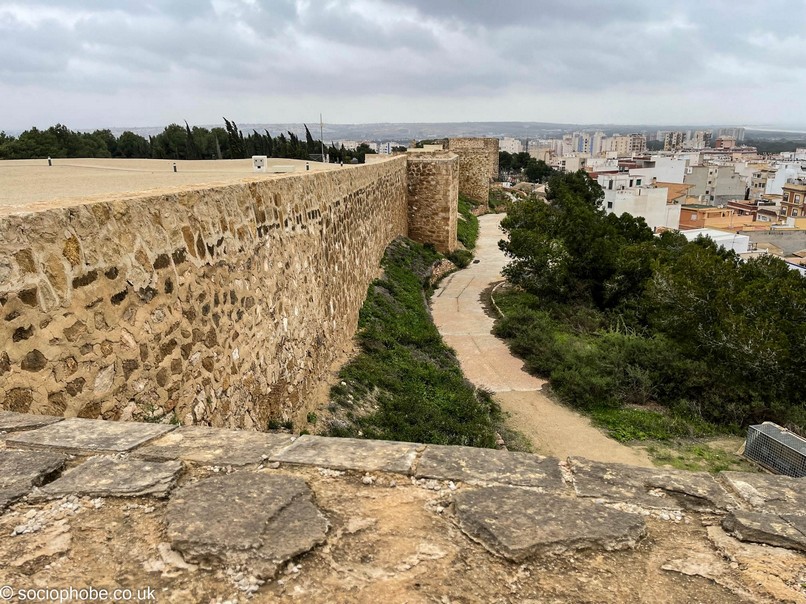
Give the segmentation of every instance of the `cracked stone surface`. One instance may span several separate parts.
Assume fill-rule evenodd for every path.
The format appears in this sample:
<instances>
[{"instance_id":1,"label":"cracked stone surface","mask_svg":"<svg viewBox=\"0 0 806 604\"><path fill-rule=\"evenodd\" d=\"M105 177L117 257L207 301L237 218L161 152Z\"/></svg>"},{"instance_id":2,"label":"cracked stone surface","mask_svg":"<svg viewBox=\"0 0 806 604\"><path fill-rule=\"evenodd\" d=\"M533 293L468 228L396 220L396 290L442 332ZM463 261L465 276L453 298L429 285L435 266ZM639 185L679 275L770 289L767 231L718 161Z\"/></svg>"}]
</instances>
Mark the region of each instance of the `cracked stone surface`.
<instances>
[{"instance_id":1,"label":"cracked stone surface","mask_svg":"<svg viewBox=\"0 0 806 604\"><path fill-rule=\"evenodd\" d=\"M806 551L806 516L765 514L757 512L735 511L724 518L722 525L723 529L742 541L761 543L778 547Z\"/></svg>"},{"instance_id":2,"label":"cracked stone surface","mask_svg":"<svg viewBox=\"0 0 806 604\"><path fill-rule=\"evenodd\" d=\"M553 490L565 488L557 459L527 453L513 452L468 447L429 445L420 459L415 472L416 477L482 483L496 483L545 488Z\"/></svg>"},{"instance_id":3,"label":"cracked stone surface","mask_svg":"<svg viewBox=\"0 0 806 604\"><path fill-rule=\"evenodd\" d=\"M756 511L781 514L794 514L799 515L806 514L806 478L797 478L764 474L733 472L723 472L719 475L737 494L740 499Z\"/></svg>"},{"instance_id":4,"label":"cracked stone surface","mask_svg":"<svg viewBox=\"0 0 806 604\"><path fill-rule=\"evenodd\" d=\"M134 455L140 458L158 461L176 459L200 464L226 466L241 466L260 463L292 443L295 438L291 435L217 429L200 426L184 426L137 450Z\"/></svg>"},{"instance_id":5,"label":"cracked stone surface","mask_svg":"<svg viewBox=\"0 0 806 604\"><path fill-rule=\"evenodd\" d=\"M63 418L54 416L25 414L0 410L0 432L5 432L9 433L19 431L33 429L52 424L63 420Z\"/></svg>"},{"instance_id":6,"label":"cracked stone surface","mask_svg":"<svg viewBox=\"0 0 806 604\"><path fill-rule=\"evenodd\" d=\"M131 422L117 422L76 418L70 418L37 429L24 432L13 433L6 437L6 443L10 446L29 449L54 449L73 454L85 455L100 452L118 453L129 451L164 434L173 430L176 426Z\"/></svg>"},{"instance_id":7,"label":"cracked stone surface","mask_svg":"<svg viewBox=\"0 0 806 604\"><path fill-rule=\"evenodd\" d=\"M271 460L285 463L311 465L342 470L383 471L409 474L418 450L424 446L412 443L343 438L333 438L305 435L300 437L290 446L278 454L272 456Z\"/></svg>"},{"instance_id":8,"label":"cracked stone surface","mask_svg":"<svg viewBox=\"0 0 806 604\"><path fill-rule=\"evenodd\" d=\"M168 536L173 549L181 553L186 561L208 568L220 566L245 566L260 579L272 578L283 563L310 550L325 541L329 523L313 502L313 493L303 479L285 475L272 475L243 471L204 479L181 488L170 500L166 514Z\"/></svg>"},{"instance_id":9,"label":"cracked stone surface","mask_svg":"<svg viewBox=\"0 0 806 604\"><path fill-rule=\"evenodd\" d=\"M143 496L166 497L175 484L182 470L182 463L178 461L154 462L132 459L117 459L112 457L98 456L89 459L80 465L65 473L61 477L37 490L36 498L55 498L71 495L99 497L127 497Z\"/></svg>"},{"instance_id":10,"label":"cracked stone surface","mask_svg":"<svg viewBox=\"0 0 806 604\"><path fill-rule=\"evenodd\" d=\"M736 503L724 489L707 473L655 468L642 468L619 464L604 464L580 458L571 458L569 462L573 474L575 490L580 497L600 498L616 502L630 502L646 507L665 509L686 509L700 511L723 511L737 507Z\"/></svg>"},{"instance_id":11,"label":"cracked stone surface","mask_svg":"<svg viewBox=\"0 0 806 604\"><path fill-rule=\"evenodd\" d=\"M27 494L35 486L40 485L53 475L62 469L66 461L66 456L57 453L8 450L0 450L0 511Z\"/></svg>"},{"instance_id":12,"label":"cracked stone surface","mask_svg":"<svg viewBox=\"0 0 806 604\"><path fill-rule=\"evenodd\" d=\"M541 554L560 554L571 551L591 548L609 551L632 548L647 534L645 522L641 515L616 510L590 502L564 498L513 487L490 487L460 493L454 497L457 518L461 530L493 553L516 562Z\"/></svg>"}]
</instances>

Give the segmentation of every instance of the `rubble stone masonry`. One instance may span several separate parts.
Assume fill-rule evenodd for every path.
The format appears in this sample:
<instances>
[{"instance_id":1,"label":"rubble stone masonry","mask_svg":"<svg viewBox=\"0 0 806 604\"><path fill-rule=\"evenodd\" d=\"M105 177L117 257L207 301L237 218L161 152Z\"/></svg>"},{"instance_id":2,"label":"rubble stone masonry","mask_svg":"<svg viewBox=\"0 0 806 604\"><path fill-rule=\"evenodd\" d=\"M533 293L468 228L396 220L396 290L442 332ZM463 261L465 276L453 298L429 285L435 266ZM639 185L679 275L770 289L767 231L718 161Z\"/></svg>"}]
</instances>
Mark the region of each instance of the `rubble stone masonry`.
<instances>
[{"instance_id":1,"label":"rubble stone masonry","mask_svg":"<svg viewBox=\"0 0 806 604\"><path fill-rule=\"evenodd\" d=\"M458 155L460 167L459 192L481 204L481 208L486 210L489 199L490 181L498 175L498 140L493 138L460 138L458 139L448 139L448 150Z\"/></svg>"},{"instance_id":2,"label":"rubble stone masonry","mask_svg":"<svg viewBox=\"0 0 806 604\"><path fill-rule=\"evenodd\" d=\"M459 186L459 158L453 153L441 151L408 151L407 156L407 185L409 204L408 224L410 237L415 240L433 243L438 251L446 253L457 249L458 196Z\"/></svg>"},{"instance_id":3,"label":"rubble stone masonry","mask_svg":"<svg viewBox=\"0 0 806 604\"><path fill-rule=\"evenodd\" d=\"M378 275L380 259L391 240L409 232L443 250L455 248L457 160L432 157L408 161L402 156L371 165L251 180L240 183L62 207L0 217L0 408L17 412L111 419L159 419L172 412L180 422L265 430L270 418L288 419L305 409L306 399L353 336L369 283ZM416 191L416 200L408 199L407 186Z\"/></svg>"}]
</instances>

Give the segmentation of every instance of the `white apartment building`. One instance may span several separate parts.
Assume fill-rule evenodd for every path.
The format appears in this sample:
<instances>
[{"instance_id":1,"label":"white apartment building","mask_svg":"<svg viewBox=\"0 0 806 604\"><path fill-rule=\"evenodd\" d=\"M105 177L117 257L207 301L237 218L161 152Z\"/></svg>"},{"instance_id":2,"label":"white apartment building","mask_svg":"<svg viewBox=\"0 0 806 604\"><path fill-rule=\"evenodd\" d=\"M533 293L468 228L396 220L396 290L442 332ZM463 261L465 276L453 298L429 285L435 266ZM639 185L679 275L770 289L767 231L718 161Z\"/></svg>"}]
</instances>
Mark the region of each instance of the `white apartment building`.
<instances>
[{"instance_id":1,"label":"white apartment building","mask_svg":"<svg viewBox=\"0 0 806 604\"><path fill-rule=\"evenodd\" d=\"M630 175L643 177L645 183L651 182L653 178L660 182L674 183L683 184L686 170L689 164L688 159L684 157L652 155L648 166L641 168L633 168L629 170Z\"/></svg>"},{"instance_id":2,"label":"white apartment building","mask_svg":"<svg viewBox=\"0 0 806 604\"><path fill-rule=\"evenodd\" d=\"M587 164L587 158L581 155L572 153L561 157L552 158L550 164L554 168L564 172L574 172L585 169Z\"/></svg>"},{"instance_id":3,"label":"white apartment building","mask_svg":"<svg viewBox=\"0 0 806 604\"><path fill-rule=\"evenodd\" d=\"M631 175L626 173L598 175L597 181L604 191L604 208L607 213L612 213L619 215L627 213L635 217L642 217L650 228L655 231L660 227L671 229L679 229L681 205L667 203L668 192L666 188L655 187L646 182L644 177Z\"/></svg>"}]
</instances>

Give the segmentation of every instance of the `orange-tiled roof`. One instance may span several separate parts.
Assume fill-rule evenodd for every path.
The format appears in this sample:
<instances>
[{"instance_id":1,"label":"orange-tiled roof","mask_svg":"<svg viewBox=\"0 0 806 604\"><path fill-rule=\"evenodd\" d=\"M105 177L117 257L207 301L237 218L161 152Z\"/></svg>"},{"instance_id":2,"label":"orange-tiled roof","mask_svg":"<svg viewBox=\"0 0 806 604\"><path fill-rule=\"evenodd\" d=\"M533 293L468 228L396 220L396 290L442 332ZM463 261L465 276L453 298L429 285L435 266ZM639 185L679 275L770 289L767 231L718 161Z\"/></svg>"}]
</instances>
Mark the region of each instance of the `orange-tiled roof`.
<instances>
[{"instance_id":1,"label":"orange-tiled roof","mask_svg":"<svg viewBox=\"0 0 806 604\"><path fill-rule=\"evenodd\" d=\"M667 203L671 203L687 195L688 192L694 185L676 183L660 182L656 182L655 185L658 188L667 188Z\"/></svg>"}]
</instances>

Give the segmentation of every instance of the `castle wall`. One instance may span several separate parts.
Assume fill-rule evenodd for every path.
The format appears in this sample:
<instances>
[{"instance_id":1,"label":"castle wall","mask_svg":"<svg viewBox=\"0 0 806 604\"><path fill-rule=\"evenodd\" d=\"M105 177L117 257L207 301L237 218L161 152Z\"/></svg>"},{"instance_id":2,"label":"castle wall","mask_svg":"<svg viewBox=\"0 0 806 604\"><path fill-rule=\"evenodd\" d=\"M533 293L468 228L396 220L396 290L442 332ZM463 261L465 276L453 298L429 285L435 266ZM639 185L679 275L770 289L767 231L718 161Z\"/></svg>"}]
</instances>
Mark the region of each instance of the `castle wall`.
<instances>
[{"instance_id":1,"label":"castle wall","mask_svg":"<svg viewBox=\"0 0 806 604\"><path fill-rule=\"evenodd\" d=\"M0 408L19 412L111 419L156 419L172 413L181 422L266 430L270 418L289 418L305 406L306 396L322 381L338 353L349 344L356 328L358 312L385 249L393 238L407 234L410 219L419 235L437 232L419 226L442 221L455 231L455 219L446 206L451 184L422 207L438 214L437 218L413 218L405 187L413 181L404 156L375 164L165 194L97 202L0 218L0 404ZM437 186L456 175L456 159L428 173ZM452 247L445 236L434 244L441 249Z\"/></svg>"}]
</instances>

